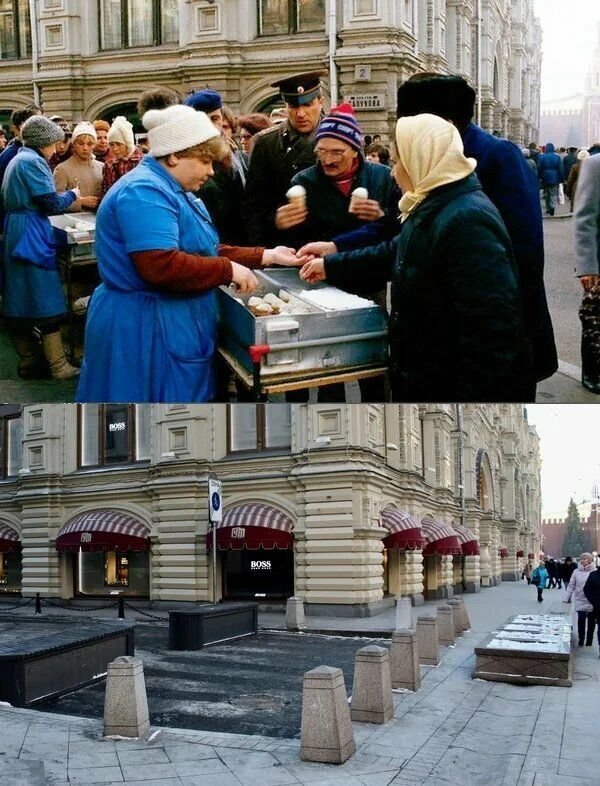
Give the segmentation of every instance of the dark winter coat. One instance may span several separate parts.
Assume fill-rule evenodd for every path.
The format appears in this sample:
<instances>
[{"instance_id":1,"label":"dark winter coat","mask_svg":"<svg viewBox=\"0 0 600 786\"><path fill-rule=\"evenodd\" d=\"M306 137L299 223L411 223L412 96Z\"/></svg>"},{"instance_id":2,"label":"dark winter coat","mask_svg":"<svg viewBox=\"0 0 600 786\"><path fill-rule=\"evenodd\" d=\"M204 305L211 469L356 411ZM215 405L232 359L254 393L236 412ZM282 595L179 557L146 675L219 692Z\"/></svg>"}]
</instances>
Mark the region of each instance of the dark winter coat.
<instances>
[{"instance_id":1,"label":"dark winter coat","mask_svg":"<svg viewBox=\"0 0 600 786\"><path fill-rule=\"evenodd\" d=\"M306 190L306 202L309 215L304 223L285 233L287 245L297 247L314 240L328 241L338 234L352 231L372 222L366 222L349 213L351 197L343 194L332 179L325 174L320 163L297 174L292 180L292 185L302 185ZM358 187L365 187L371 199L377 200L386 215L395 209L396 213L400 194L391 176L390 169L384 165L361 160L352 185L352 190Z\"/></svg>"},{"instance_id":2,"label":"dark winter coat","mask_svg":"<svg viewBox=\"0 0 600 786\"><path fill-rule=\"evenodd\" d=\"M559 367L551 319L548 308L544 283L544 249L543 222L539 192L539 182L527 163L520 149L511 142L493 136L472 122L462 134L465 156L475 158L477 162L476 172L485 193L497 208L507 228L512 244L521 286L526 334L531 347L534 378L539 381L552 375Z\"/></svg>"},{"instance_id":3,"label":"dark winter coat","mask_svg":"<svg viewBox=\"0 0 600 786\"><path fill-rule=\"evenodd\" d=\"M566 182L569 177L570 172L572 168L578 161L576 154L572 153L568 153L563 159L563 163L564 177Z\"/></svg>"},{"instance_id":4,"label":"dark winter coat","mask_svg":"<svg viewBox=\"0 0 600 786\"><path fill-rule=\"evenodd\" d=\"M393 241L362 250L325 257L326 276L329 283L353 292L363 291L368 284L375 290L381 289L387 280L392 280L392 311L390 319L391 377L394 401L524 401L522 386L530 384L531 366L525 363L522 309L516 269L509 237L499 213L483 192L476 174L436 189L415 210L405 223L401 232Z\"/></svg>"},{"instance_id":5,"label":"dark winter coat","mask_svg":"<svg viewBox=\"0 0 600 786\"><path fill-rule=\"evenodd\" d=\"M275 216L277 209L287 201L285 196L293 178L297 173L314 165L316 161L313 145L314 131L310 136L300 135L285 122L277 126L266 129L256 134L247 174L246 185L242 215L245 225L248 243L253 246L272 247L285 241L285 233L279 232L275 226Z\"/></svg>"},{"instance_id":6,"label":"dark winter coat","mask_svg":"<svg viewBox=\"0 0 600 786\"><path fill-rule=\"evenodd\" d=\"M565 178L563 164L562 160L558 154L554 152L554 144L548 143L543 154L538 158L538 174L540 181L543 186L553 186L563 182Z\"/></svg>"},{"instance_id":7,"label":"dark winter coat","mask_svg":"<svg viewBox=\"0 0 600 786\"><path fill-rule=\"evenodd\" d=\"M566 563L566 562L560 566L560 576L567 585L571 578L572 574L577 567L577 564L574 562Z\"/></svg>"},{"instance_id":8,"label":"dark winter coat","mask_svg":"<svg viewBox=\"0 0 600 786\"><path fill-rule=\"evenodd\" d=\"M240 220L240 212L244 197L244 184L239 169L221 162L215 162L213 166L214 174L200 190L196 195L202 199L218 232L220 243L232 245L245 245L246 239L243 224Z\"/></svg>"},{"instance_id":9,"label":"dark winter coat","mask_svg":"<svg viewBox=\"0 0 600 786\"><path fill-rule=\"evenodd\" d=\"M590 573L586 582L583 588L583 593L593 608L596 614L600 616L600 569L597 569Z\"/></svg>"}]
</instances>

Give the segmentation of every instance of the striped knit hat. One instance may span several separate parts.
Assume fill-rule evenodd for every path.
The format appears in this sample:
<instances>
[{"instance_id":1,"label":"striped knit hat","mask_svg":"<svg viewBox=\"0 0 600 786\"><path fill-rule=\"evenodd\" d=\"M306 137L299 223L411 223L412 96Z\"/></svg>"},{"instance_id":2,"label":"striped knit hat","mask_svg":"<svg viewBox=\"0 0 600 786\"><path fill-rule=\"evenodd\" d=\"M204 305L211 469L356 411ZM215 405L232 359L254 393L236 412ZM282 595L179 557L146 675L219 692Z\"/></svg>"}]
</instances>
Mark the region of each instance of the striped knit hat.
<instances>
[{"instance_id":1,"label":"striped knit hat","mask_svg":"<svg viewBox=\"0 0 600 786\"><path fill-rule=\"evenodd\" d=\"M351 105L346 103L333 107L328 115L324 117L314 137L316 143L319 139L326 138L332 138L341 140L360 153L362 153L363 147L363 140L362 133L354 115L354 110Z\"/></svg>"}]
</instances>

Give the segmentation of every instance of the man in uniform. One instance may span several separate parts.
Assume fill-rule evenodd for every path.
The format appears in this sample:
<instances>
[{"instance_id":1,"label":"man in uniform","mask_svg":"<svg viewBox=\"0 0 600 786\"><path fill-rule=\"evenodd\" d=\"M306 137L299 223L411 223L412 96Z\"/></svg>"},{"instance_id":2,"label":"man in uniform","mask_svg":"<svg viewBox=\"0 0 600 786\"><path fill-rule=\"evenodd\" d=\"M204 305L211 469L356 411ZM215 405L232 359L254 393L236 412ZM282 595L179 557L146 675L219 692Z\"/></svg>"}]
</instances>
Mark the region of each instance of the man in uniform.
<instances>
[{"instance_id":1,"label":"man in uniform","mask_svg":"<svg viewBox=\"0 0 600 786\"><path fill-rule=\"evenodd\" d=\"M314 135L322 119L323 103L320 78L323 72L310 72L279 80L270 86L279 88L287 109L287 120L278 125L260 132L256 135L247 175L245 201L242 212L246 225L247 238L250 245L273 247L282 241L281 231L287 228L281 224L281 215L276 219L277 209L286 203L286 193L295 174L317 163L313 147ZM294 215L289 215L290 220L294 221Z\"/></svg>"}]
</instances>

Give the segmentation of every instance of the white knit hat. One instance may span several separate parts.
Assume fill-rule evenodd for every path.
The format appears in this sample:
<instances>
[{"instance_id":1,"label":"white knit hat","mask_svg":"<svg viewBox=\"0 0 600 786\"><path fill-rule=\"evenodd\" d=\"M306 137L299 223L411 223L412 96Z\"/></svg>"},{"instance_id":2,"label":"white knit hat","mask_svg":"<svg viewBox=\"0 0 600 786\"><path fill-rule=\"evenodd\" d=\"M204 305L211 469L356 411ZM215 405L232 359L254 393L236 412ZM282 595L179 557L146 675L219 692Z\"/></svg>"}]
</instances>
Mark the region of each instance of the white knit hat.
<instances>
[{"instance_id":1,"label":"white knit hat","mask_svg":"<svg viewBox=\"0 0 600 786\"><path fill-rule=\"evenodd\" d=\"M135 149L135 143L132 124L123 116L118 116L114 119L108 134L108 142L115 142L123 144L127 147L130 155Z\"/></svg>"},{"instance_id":2,"label":"white knit hat","mask_svg":"<svg viewBox=\"0 0 600 786\"><path fill-rule=\"evenodd\" d=\"M174 105L161 110L150 110L143 115L142 122L148 132L149 154L156 158L179 152L219 136L219 132L205 113L183 105Z\"/></svg>"},{"instance_id":3,"label":"white knit hat","mask_svg":"<svg viewBox=\"0 0 600 786\"><path fill-rule=\"evenodd\" d=\"M88 135L92 137L97 141L97 136L96 131L92 123L86 121L82 121L77 124L74 129L72 133L72 142L79 136L84 135Z\"/></svg>"}]
</instances>

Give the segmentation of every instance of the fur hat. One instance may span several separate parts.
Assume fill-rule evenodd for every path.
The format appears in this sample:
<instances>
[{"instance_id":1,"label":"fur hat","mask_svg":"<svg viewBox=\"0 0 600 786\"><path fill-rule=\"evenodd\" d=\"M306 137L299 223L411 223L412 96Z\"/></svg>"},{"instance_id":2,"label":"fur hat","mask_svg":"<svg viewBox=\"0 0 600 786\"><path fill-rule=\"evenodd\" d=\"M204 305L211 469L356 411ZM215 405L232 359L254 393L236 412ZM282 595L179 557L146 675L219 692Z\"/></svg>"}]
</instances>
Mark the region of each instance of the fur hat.
<instances>
[{"instance_id":1,"label":"fur hat","mask_svg":"<svg viewBox=\"0 0 600 786\"><path fill-rule=\"evenodd\" d=\"M204 89L192 93L184 100L183 104L193 108L194 110L209 113L222 108L222 99L220 93L211 89Z\"/></svg>"},{"instance_id":2,"label":"fur hat","mask_svg":"<svg viewBox=\"0 0 600 786\"><path fill-rule=\"evenodd\" d=\"M148 130L149 153L152 157L157 158L182 151L207 141L212 138L219 137L220 133L205 113L184 105L174 105L161 110L149 110L142 118L143 125Z\"/></svg>"},{"instance_id":3,"label":"fur hat","mask_svg":"<svg viewBox=\"0 0 600 786\"><path fill-rule=\"evenodd\" d=\"M84 135L88 135L92 137L97 142L97 136L96 131L93 124L89 122L85 121L80 121L75 127L72 133L72 141L74 142L77 137Z\"/></svg>"},{"instance_id":4,"label":"fur hat","mask_svg":"<svg viewBox=\"0 0 600 786\"><path fill-rule=\"evenodd\" d=\"M363 137L359 126L354 115L354 110L350 104L342 104L331 109L329 114L323 119L314 138L316 142L323 138L334 138L342 141L358 152L362 154L363 144Z\"/></svg>"},{"instance_id":5,"label":"fur hat","mask_svg":"<svg viewBox=\"0 0 600 786\"><path fill-rule=\"evenodd\" d=\"M123 116L117 116L113 121L112 125L108 133L108 142L115 142L123 144L127 147L130 155L135 149L135 142L132 124Z\"/></svg>"},{"instance_id":6,"label":"fur hat","mask_svg":"<svg viewBox=\"0 0 600 786\"><path fill-rule=\"evenodd\" d=\"M102 130L108 132L112 126L106 121L101 119L93 120L92 126L93 125L96 132Z\"/></svg>"},{"instance_id":7,"label":"fur hat","mask_svg":"<svg viewBox=\"0 0 600 786\"><path fill-rule=\"evenodd\" d=\"M25 147L40 149L51 145L64 139L64 132L61 127L44 116L36 115L26 120L21 129L21 136Z\"/></svg>"}]
</instances>

